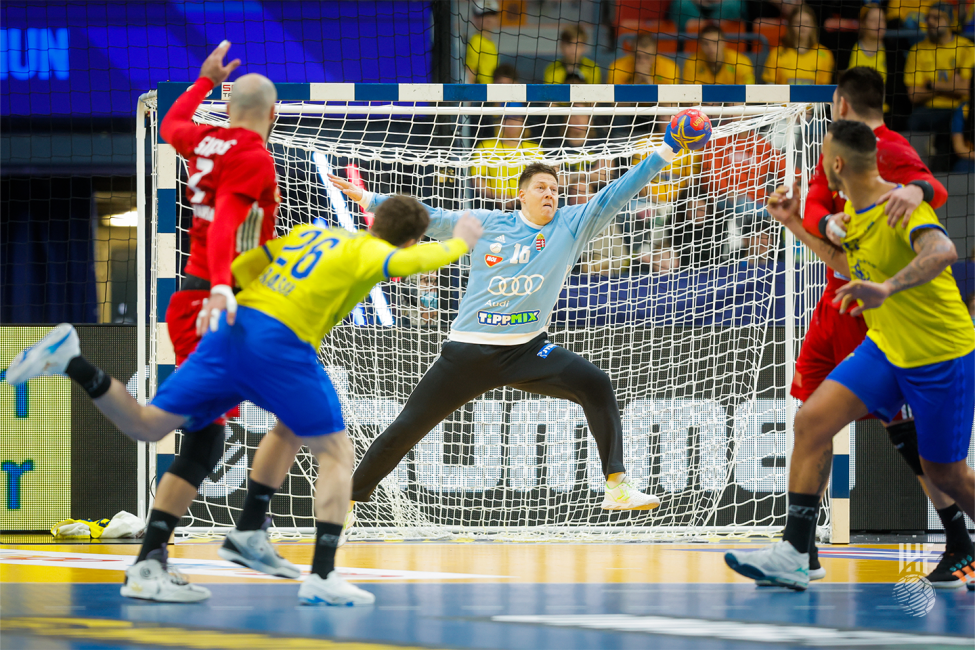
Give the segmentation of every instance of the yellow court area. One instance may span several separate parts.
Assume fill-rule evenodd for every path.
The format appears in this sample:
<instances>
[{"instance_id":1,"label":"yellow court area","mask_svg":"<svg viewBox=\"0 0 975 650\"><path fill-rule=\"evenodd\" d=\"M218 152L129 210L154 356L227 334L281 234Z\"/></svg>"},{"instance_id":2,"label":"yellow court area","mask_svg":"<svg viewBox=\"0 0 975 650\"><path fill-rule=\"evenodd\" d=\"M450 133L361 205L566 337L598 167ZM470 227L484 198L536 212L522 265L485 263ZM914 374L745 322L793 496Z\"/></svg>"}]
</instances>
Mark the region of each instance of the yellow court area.
<instances>
[{"instance_id":1,"label":"yellow court area","mask_svg":"<svg viewBox=\"0 0 975 650\"><path fill-rule=\"evenodd\" d=\"M365 569L389 572L372 580L422 581L425 573L450 574L450 582L564 583L752 583L726 567L722 552L728 548L754 546L719 544L618 544L459 542L440 543L362 542L345 545L338 553L336 565L350 570ZM50 582L73 583L122 581L116 562L98 559L138 555L138 546L131 544L89 543L82 544L2 545L1 582ZM895 582L904 570L897 558L899 545L823 546L820 557L827 572L826 583L872 583ZM260 574L222 561L217 557L218 541L189 541L169 546L171 561L196 582L267 582ZM299 565L310 566L314 545L309 541L283 541L275 544L282 556ZM217 570L224 567L226 575L201 574L206 578L192 578L195 564L182 565L183 561L202 560ZM939 545L916 546L932 557L942 550ZM56 556L84 554L89 559L76 562ZM366 574L354 576L356 580L371 581Z\"/></svg>"}]
</instances>

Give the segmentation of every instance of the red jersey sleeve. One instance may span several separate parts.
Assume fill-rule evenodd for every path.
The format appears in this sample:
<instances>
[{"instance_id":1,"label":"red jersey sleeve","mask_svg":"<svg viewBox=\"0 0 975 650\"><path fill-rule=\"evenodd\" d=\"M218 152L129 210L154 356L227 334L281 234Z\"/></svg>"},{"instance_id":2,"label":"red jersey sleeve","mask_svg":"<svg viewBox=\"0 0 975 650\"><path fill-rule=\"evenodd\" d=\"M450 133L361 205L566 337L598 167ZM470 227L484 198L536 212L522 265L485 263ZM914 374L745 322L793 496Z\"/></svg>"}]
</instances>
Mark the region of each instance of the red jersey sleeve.
<instances>
[{"instance_id":1,"label":"red jersey sleeve","mask_svg":"<svg viewBox=\"0 0 975 650\"><path fill-rule=\"evenodd\" d=\"M273 161L267 151L262 148L246 150L227 160L216 191L214 217L213 223L209 226L207 253L211 287L222 284L232 286L233 280L231 265L238 252L237 231L254 208L254 204L266 193L269 187L273 190L276 186Z\"/></svg>"},{"instance_id":2,"label":"red jersey sleeve","mask_svg":"<svg viewBox=\"0 0 975 650\"><path fill-rule=\"evenodd\" d=\"M936 209L942 206L946 202L947 194L946 188L934 177L910 144L900 136L894 133L880 137L878 145L878 167L882 177L891 182L903 184L907 184L913 181L924 181L930 184L934 191L934 195L929 204Z\"/></svg>"},{"instance_id":3,"label":"red jersey sleeve","mask_svg":"<svg viewBox=\"0 0 975 650\"><path fill-rule=\"evenodd\" d=\"M213 81L205 77L200 77L190 88L179 97L167 113L160 126L160 135L175 148L178 153L185 158L191 157L204 132L210 127L194 124L192 118L194 113L204 99L214 87Z\"/></svg>"},{"instance_id":4,"label":"red jersey sleeve","mask_svg":"<svg viewBox=\"0 0 975 650\"><path fill-rule=\"evenodd\" d=\"M821 156L814 173L810 179L808 191L806 197L805 211L803 215L803 224L805 229L816 237L823 237L818 225L823 217L834 213L834 201L832 191L829 189L822 162Z\"/></svg>"}]
</instances>

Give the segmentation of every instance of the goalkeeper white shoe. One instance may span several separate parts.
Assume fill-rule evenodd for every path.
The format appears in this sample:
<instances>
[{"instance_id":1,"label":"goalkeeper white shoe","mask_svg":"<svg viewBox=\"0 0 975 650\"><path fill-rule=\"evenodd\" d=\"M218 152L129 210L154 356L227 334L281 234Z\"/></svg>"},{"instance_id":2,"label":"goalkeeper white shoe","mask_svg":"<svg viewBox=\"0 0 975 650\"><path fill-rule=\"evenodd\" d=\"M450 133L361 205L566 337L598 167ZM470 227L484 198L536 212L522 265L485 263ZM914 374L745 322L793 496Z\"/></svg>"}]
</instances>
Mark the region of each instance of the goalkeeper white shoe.
<instances>
[{"instance_id":1,"label":"goalkeeper white shoe","mask_svg":"<svg viewBox=\"0 0 975 650\"><path fill-rule=\"evenodd\" d=\"M628 478L624 478L618 485L612 488L606 485L603 502L601 508L605 510L648 510L656 508L660 505L660 499L655 496L642 493L634 486Z\"/></svg>"},{"instance_id":2,"label":"goalkeeper white shoe","mask_svg":"<svg viewBox=\"0 0 975 650\"><path fill-rule=\"evenodd\" d=\"M21 351L7 368L5 378L7 383L13 386L18 386L29 380L40 376L55 375L64 375L69 361L80 354L80 346L77 333L72 325L64 323L57 326L34 345Z\"/></svg>"},{"instance_id":3,"label":"goalkeeper white shoe","mask_svg":"<svg viewBox=\"0 0 975 650\"><path fill-rule=\"evenodd\" d=\"M302 582L298 595L300 603L304 605L359 606L370 605L375 602L375 596L371 593L349 583L334 570L324 579L316 574L311 574Z\"/></svg>"},{"instance_id":4,"label":"goalkeeper white shoe","mask_svg":"<svg viewBox=\"0 0 975 650\"><path fill-rule=\"evenodd\" d=\"M271 520L267 520L261 529L252 531L242 531L235 529L228 533L224 543L217 553L223 559L269 575L292 579L298 579L301 574L297 566L280 556L274 546L268 539L267 530Z\"/></svg>"},{"instance_id":5,"label":"goalkeeper white shoe","mask_svg":"<svg viewBox=\"0 0 975 650\"><path fill-rule=\"evenodd\" d=\"M137 599L174 603L196 603L210 598L211 593L206 587L190 584L176 569L168 569L166 549L158 549L149 553L147 559L136 563L125 571L125 582L120 590L121 596Z\"/></svg>"},{"instance_id":6,"label":"goalkeeper white shoe","mask_svg":"<svg viewBox=\"0 0 975 650\"><path fill-rule=\"evenodd\" d=\"M809 571L809 553L799 553L790 543L782 541L772 544L758 551L730 551L725 554L725 561L732 570L759 583L769 583L773 586L779 586L801 591L807 588L810 580Z\"/></svg>"}]
</instances>

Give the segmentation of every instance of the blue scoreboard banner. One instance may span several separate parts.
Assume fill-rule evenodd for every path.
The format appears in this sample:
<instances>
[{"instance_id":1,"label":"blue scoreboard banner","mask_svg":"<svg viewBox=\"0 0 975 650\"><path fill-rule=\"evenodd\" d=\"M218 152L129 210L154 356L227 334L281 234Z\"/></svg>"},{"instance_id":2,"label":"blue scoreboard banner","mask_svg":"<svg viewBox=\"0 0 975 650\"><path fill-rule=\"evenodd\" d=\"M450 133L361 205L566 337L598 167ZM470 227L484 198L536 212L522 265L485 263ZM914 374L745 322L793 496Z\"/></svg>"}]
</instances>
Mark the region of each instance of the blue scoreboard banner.
<instances>
[{"instance_id":1,"label":"blue scoreboard banner","mask_svg":"<svg viewBox=\"0 0 975 650\"><path fill-rule=\"evenodd\" d=\"M73 115L117 116L134 114L137 97L162 81L193 81L207 53L225 38L234 43L229 55L244 62L235 76L249 72L261 72L276 82L333 82L422 83L430 81L432 34L431 2L398 1L376 2L224 2L211 0L192 2L30 2L7 0L0 5L0 115Z\"/></svg>"}]
</instances>

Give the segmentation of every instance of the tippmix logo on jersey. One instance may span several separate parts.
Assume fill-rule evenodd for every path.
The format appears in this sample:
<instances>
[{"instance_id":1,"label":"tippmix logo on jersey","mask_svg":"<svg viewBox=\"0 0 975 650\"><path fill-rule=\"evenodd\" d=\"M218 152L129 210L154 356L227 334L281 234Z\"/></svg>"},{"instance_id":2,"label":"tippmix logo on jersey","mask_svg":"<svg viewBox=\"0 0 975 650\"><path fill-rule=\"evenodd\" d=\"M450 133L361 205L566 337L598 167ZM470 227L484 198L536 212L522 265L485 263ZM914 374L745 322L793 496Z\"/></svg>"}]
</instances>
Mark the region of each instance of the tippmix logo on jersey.
<instances>
[{"instance_id":1,"label":"tippmix logo on jersey","mask_svg":"<svg viewBox=\"0 0 975 650\"><path fill-rule=\"evenodd\" d=\"M507 314L483 311L478 311L478 322L483 325L497 326L520 325L538 321L539 314L538 310Z\"/></svg>"},{"instance_id":2,"label":"tippmix logo on jersey","mask_svg":"<svg viewBox=\"0 0 975 650\"><path fill-rule=\"evenodd\" d=\"M535 238L534 242L534 246L537 251L542 251L545 247L546 243L546 239L542 233L538 233Z\"/></svg>"}]
</instances>

